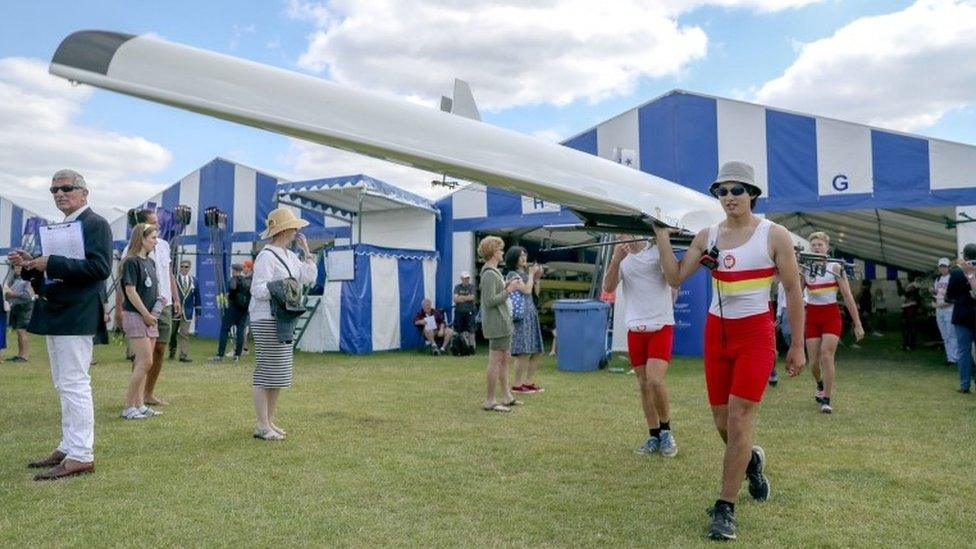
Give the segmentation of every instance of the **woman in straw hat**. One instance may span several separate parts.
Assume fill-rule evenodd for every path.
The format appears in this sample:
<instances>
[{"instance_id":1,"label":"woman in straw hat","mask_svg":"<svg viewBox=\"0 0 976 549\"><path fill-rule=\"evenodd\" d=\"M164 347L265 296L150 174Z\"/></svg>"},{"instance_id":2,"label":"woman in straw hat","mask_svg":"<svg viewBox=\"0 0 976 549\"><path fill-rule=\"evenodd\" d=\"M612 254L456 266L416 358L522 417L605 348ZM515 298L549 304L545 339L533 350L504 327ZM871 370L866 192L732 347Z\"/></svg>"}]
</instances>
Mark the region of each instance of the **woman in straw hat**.
<instances>
[{"instance_id":1,"label":"woman in straw hat","mask_svg":"<svg viewBox=\"0 0 976 549\"><path fill-rule=\"evenodd\" d=\"M251 329L255 341L256 353L256 365L253 375L252 390L257 422L253 437L264 440L282 440L288 434L274 423L275 411L280 389L291 386L293 374L293 351L291 342L280 342L273 316L269 283L278 280L293 278L303 285L312 284L317 278L317 269L304 236L298 233L298 229L306 226L309 222L297 218L291 210L286 208L278 208L270 212L266 222L266 229L260 238L271 238L271 242L263 248L254 261L249 310ZM296 240L304 253L304 261L288 248Z\"/></svg>"}]
</instances>

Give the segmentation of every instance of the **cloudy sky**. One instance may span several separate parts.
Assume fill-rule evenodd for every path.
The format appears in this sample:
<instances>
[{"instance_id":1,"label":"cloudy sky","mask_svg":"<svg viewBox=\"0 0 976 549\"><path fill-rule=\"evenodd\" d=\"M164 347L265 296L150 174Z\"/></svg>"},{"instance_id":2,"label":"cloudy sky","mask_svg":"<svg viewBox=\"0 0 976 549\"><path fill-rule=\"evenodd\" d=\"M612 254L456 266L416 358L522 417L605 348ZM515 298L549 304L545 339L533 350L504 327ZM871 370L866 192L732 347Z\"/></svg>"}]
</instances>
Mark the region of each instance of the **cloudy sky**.
<instances>
[{"instance_id":1,"label":"cloudy sky","mask_svg":"<svg viewBox=\"0 0 976 549\"><path fill-rule=\"evenodd\" d=\"M151 32L169 40L230 54L433 106L442 94L449 95L455 76L470 82L485 121L556 142L675 88L735 98L976 145L976 0L863 1L859 0L541 0L478 1L464 0L268 0L261 2L175 0L151 4L109 1L17 3L3 7L4 32L0 34L0 194L47 214L53 211L45 192L51 172L66 166L85 173L99 205L126 207L137 204L218 155L292 180L364 172L427 196L437 196L429 174L83 86L75 87L46 75L47 63L61 38L78 29L108 29L137 34Z\"/></svg>"}]
</instances>

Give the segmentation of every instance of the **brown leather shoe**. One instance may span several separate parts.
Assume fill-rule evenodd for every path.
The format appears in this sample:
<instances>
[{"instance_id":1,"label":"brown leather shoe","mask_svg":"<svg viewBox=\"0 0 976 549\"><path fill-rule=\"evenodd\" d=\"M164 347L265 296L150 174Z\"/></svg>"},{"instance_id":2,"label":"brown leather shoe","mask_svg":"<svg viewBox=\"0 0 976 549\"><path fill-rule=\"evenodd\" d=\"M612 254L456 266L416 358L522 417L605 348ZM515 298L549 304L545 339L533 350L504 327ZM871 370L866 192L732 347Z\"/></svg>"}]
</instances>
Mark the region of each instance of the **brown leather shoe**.
<instances>
[{"instance_id":1,"label":"brown leather shoe","mask_svg":"<svg viewBox=\"0 0 976 549\"><path fill-rule=\"evenodd\" d=\"M43 473L40 473L34 476L34 481L55 480L94 472L94 462L85 463L70 459L65 459L62 463Z\"/></svg>"},{"instance_id":2,"label":"brown leather shoe","mask_svg":"<svg viewBox=\"0 0 976 549\"><path fill-rule=\"evenodd\" d=\"M61 463L67 455L57 449L43 459L32 462L28 464L28 468L51 468Z\"/></svg>"}]
</instances>

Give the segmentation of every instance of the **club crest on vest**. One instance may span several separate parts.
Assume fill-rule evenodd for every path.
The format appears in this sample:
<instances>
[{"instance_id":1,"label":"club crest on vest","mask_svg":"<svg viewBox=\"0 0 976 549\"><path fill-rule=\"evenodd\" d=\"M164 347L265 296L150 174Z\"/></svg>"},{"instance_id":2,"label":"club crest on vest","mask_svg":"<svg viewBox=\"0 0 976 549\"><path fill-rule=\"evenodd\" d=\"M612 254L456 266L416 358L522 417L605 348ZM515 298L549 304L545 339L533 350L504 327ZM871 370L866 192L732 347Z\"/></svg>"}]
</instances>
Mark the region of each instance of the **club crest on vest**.
<instances>
[{"instance_id":1,"label":"club crest on vest","mask_svg":"<svg viewBox=\"0 0 976 549\"><path fill-rule=\"evenodd\" d=\"M730 269L734 267L736 262L734 255L730 254L726 254L723 259L723 263L725 268Z\"/></svg>"}]
</instances>

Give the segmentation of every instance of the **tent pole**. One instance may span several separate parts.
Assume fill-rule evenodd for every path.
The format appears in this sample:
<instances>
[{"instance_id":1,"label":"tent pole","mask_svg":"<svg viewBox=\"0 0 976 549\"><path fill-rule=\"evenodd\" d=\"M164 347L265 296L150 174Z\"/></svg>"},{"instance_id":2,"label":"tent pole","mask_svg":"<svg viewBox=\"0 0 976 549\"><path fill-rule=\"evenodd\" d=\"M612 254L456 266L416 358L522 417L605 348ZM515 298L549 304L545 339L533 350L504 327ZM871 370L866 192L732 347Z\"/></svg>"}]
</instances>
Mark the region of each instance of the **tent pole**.
<instances>
[{"instance_id":1,"label":"tent pole","mask_svg":"<svg viewBox=\"0 0 976 549\"><path fill-rule=\"evenodd\" d=\"M357 228L357 244L362 244L362 225L363 221L362 217L363 201L363 189L360 189L358 195L358 200L357 217L358 221Z\"/></svg>"}]
</instances>

